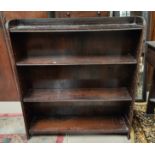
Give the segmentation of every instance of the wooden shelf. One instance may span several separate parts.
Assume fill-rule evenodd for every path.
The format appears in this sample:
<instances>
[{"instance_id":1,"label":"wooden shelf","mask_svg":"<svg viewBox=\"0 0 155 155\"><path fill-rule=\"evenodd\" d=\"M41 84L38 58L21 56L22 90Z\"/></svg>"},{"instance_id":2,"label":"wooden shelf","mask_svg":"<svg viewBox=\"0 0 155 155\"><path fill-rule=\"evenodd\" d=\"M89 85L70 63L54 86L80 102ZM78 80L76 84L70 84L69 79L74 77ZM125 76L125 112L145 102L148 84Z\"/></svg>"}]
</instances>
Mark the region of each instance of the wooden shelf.
<instances>
[{"instance_id":1,"label":"wooden shelf","mask_svg":"<svg viewBox=\"0 0 155 155\"><path fill-rule=\"evenodd\" d=\"M62 101L60 102L71 101L131 101L132 99L127 89L125 88L108 88L100 89L102 88L92 89L88 89L84 88L84 89L45 89L37 89L28 91L28 92L24 98L23 101L26 102L57 102Z\"/></svg>"},{"instance_id":2,"label":"wooden shelf","mask_svg":"<svg viewBox=\"0 0 155 155\"><path fill-rule=\"evenodd\" d=\"M38 19L14 20L10 21L7 25L9 27L9 31L12 32L83 32L104 31L108 31L127 30L142 30L144 26L143 25L143 19L139 17L120 17L122 18L114 17L109 18L101 17L99 18L83 18L85 19L79 18L73 18L67 19L60 18L62 19L57 18L49 19Z\"/></svg>"},{"instance_id":3,"label":"wooden shelf","mask_svg":"<svg viewBox=\"0 0 155 155\"><path fill-rule=\"evenodd\" d=\"M108 25L100 24L102 25L76 25L65 25L61 26L57 25L50 26L52 25L41 26L43 25L35 26L36 25L22 26L22 25L10 28L10 32L89 32L105 31L109 31L114 30L112 31L129 30L141 30L143 27L141 25L131 24L121 25L121 27L120 28L120 24L110 25L106 24Z\"/></svg>"},{"instance_id":4,"label":"wooden shelf","mask_svg":"<svg viewBox=\"0 0 155 155\"><path fill-rule=\"evenodd\" d=\"M136 59L132 56L130 55L126 55L128 56L42 56L32 57L28 57L17 62L17 66L30 66L51 65L98 65L115 64L135 64L137 63Z\"/></svg>"},{"instance_id":5,"label":"wooden shelf","mask_svg":"<svg viewBox=\"0 0 155 155\"><path fill-rule=\"evenodd\" d=\"M119 116L113 117L115 116L107 117L73 117L69 116L71 117L55 118L42 118L34 120L33 123L32 123L29 131L31 135L38 134L127 134L129 129L128 128L123 117L117 117Z\"/></svg>"}]
</instances>

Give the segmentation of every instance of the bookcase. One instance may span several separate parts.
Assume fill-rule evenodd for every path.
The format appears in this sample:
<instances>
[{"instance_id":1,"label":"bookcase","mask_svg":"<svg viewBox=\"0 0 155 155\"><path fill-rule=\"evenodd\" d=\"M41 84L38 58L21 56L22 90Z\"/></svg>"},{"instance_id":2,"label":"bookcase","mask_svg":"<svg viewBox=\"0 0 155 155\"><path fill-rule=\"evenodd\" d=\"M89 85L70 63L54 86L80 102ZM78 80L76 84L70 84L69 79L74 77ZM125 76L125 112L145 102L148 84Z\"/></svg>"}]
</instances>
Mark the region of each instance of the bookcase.
<instances>
[{"instance_id":1,"label":"bookcase","mask_svg":"<svg viewBox=\"0 0 155 155\"><path fill-rule=\"evenodd\" d=\"M135 92L139 58L143 41L143 33L145 25L143 18L139 17L95 17L93 18L80 18L30 19L26 19L12 20L6 24L11 44L10 53L17 77L27 135L28 138L34 135L65 134L121 134L129 136L132 121L134 100L135 100Z\"/></svg>"}]
</instances>

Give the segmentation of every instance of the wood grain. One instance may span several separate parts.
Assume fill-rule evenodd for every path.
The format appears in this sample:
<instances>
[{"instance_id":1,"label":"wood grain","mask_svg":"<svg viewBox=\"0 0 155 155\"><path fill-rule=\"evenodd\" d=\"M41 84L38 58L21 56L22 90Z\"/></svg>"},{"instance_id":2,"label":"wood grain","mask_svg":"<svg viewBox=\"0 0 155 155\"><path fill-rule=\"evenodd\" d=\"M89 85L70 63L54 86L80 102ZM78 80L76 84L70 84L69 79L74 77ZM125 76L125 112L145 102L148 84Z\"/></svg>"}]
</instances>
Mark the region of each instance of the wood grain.
<instances>
[{"instance_id":1,"label":"wood grain","mask_svg":"<svg viewBox=\"0 0 155 155\"><path fill-rule=\"evenodd\" d=\"M111 17L111 19L104 17L100 17L102 18L72 18L68 19L54 18L43 20L45 19L38 19L33 20L29 19L25 20L13 20L8 23L10 33L11 32L70 32L97 31L107 31L126 30L136 30L143 29L143 20L140 18L136 17L130 18L131 17L122 18L124 17L118 19L118 17Z\"/></svg>"},{"instance_id":2,"label":"wood grain","mask_svg":"<svg viewBox=\"0 0 155 155\"><path fill-rule=\"evenodd\" d=\"M17 66L23 66L40 65L99 65L116 64L136 64L137 62L135 58L129 55L125 56L43 56L29 57L25 58L15 64L17 64Z\"/></svg>"},{"instance_id":3,"label":"wood grain","mask_svg":"<svg viewBox=\"0 0 155 155\"><path fill-rule=\"evenodd\" d=\"M135 87L137 83L136 79L138 71L138 66L143 36L143 29L145 25L144 19L139 17L105 18L101 17L99 18L72 18L42 19L13 20L7 23L7 27L11 38L19 80L23 92L21 100L26 111L27 121L27 127L28 135L38 134L71 133L122 134L129 134L131 126L133 113L133 106L135 98Z\"/></svg>"},{"instance_id":4,"label":"wood grain","mask_svg":"<svg viewBox=\"0 0 155 155\"><path fill-rule=\"evenodd\" d=\"M128 128L123 117L81 117L70 117L66 118L64 117L62 118L43 118L35 120L30 128L30 134L34 135L35 134L82 134L80 133L85 134L127 134L128 130Z\"/></svg>"},{"instance_id":5,"label":"wood grain","mask_svg":"<svg viewBox=\"0 0 155 155\"><path fill-rule=\"evenodd\" d=\"M29 91L24 98L24 102L56 102L65 101L88 101L86 102L93 101L131 101L132 99L129 93L126 88L113 88L95 89L88 89L84 88L86 89L64 89L66 90L60 89L51 90L49 89L38 89Z\"/></svg>"}]
</instances>

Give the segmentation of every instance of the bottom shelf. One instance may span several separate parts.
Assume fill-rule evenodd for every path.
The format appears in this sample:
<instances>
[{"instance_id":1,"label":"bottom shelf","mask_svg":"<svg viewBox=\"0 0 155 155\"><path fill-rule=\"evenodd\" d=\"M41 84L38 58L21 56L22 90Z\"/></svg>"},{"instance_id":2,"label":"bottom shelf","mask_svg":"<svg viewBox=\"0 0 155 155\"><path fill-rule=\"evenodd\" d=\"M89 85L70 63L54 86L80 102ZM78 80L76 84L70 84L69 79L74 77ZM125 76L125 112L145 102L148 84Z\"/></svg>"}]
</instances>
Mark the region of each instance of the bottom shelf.
<instances>
[{"instance_id":1,"label":"bottom shelf","mask_svg":"<svg viewBox=\"0 0 155 155\"><path fill-rule=\"evenodd\" d=\"M29 131L31 135L48 134L128 134L128 127L126 124L124 117L118 117L114 116L108 117L73 117L69 116L71 117L67 117L59 118L58 117L52 118L40 118L33 121L32 123Z\"/></svg>"}]
</instances>

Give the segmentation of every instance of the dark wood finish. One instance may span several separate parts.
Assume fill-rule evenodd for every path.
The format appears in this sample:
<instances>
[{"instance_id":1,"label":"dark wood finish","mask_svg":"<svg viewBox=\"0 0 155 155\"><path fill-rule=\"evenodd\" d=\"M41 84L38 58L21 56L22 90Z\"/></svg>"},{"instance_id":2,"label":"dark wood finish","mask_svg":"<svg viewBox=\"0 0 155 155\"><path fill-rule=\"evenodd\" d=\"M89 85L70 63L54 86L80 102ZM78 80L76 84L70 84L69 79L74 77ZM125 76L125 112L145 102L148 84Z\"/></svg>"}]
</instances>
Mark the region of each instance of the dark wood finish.
<instances>
[{"instance_id":1,"label":"dark wood finish","mask_svg":"<svg viewBox=\"0 0 155 155\"><path fill-rule=\"evenodd\" d=\"M46 65L95 65L117 64L136 64L137 62L135 58L129 55L125 56L91 56L42 56L30 57L24 58L18 62L17 61L17 66L32 66L39 65L37 66Z\"/></svg>"},{"instance_id":2,"label":"dark wood finish","mask_svg":"<svg viewBox=\"0 0 155 155\"><path fill-rule=\"evenodd\" d=\"M127 134L128 132L128 128L123 117L87 117L66 117L68 118L62 117L64 118L44 118L38 119L33 122L31 127L30 130L30 134L34 135L35 134Z\"/></svg>"},{"instance_id":3,"label":"dark wood finish","mask_svg":"<svg viewBox=\"0 0 155 155\"><path fill-rule=\"evenodd\" d=\"M9 25L9 31L12 32L71 32L96 31L107 31L126 30L141 30L143 27L143 20L140 18L136 17L126 18L122 17L119 21L119 23L117 22L118 17L113 17L109 18L103 17L101 18L86 18L88 19L82 18L78 18L64 19L59 18L47 19L41 19L13 20L8 23ZM79 20L78 21L78 22L75 21ZM106 22L105 20L106 18ZM120 25L121 23L121 27Z\"/></svg>"},{"instance_id":4,"label":"dark wood finish","mask_svg":"<svg viewBox=\"0 0 155 155\"><path fill-rule=\"evenodd\" d=\"M127 101L121 100L123 101L104 101L89 101L83 100L73 101L69 100L71 101L67 101L45 102L24 102L24 107L27 108L27 111L31 117L31 121L32 119L32 118L40 116L45 117L56 117L75 116L80 116L78 117L84 116L82 117L103 116L111 116L112 114L118 116L116 115L120 115L124 116L128 110L129 107L131 103L131 100Z\"/></svg>"},{"instance_id":5,"label":"dark wood finish","mask_svg":"<svg viewBox=\"0 0 155 155\"><path fill-rule=\"evenodd\" d=\"M82 56L85 61L89 58L91 64L93 56L95 60L100 61L100 57L110 57L106 61L110 63L115 56L116 58L116 64L120 56L120 61L126 57L131 57L136 59L136 54L135 50L137 49L138 39L141 34L141 30L127 30L121 31L91 32L80 32L52 33L44 32L46 33L11 33L12 42L17 42L22 46L18 46L18 44L13 44L13 48L15 49L16 59L17 62L26 59L37 59L41 57L43 59L49 57L49 59L52 57L59 57L59 60L66 57L71 57L70 60L68 58L68 64L72 57L77 60ZM42 38L45 38L43 43ZM132 41L134 37L134 42ZM88 64L88 59L86 63ZM91 42L91 47L90 45Z\"/></svg>"},{"instance_id":6,"label":"dark wood finish","mask_svg":"<svg viewBox=\"0 0 155 155\"><path fill-rule=\"evenodd\" d=\"M14 73L14 65L12 65L11 60L12 56L9 56L9 48L8 37L6 34L5 25L8 20L24 18L47 18L48 16L48 12L44 12L40 11L41 12L29 11L3 11L5 12L0 12L0 17L1 15L0 22L0 101L18 101L20 100L19 95L19 93L17 89L18 88L16 84L16 77Z\"/></svg>"},{"instance_id":7,"label":"dark wood finish","mask_svg":"<svg viewBox=\"0 0 155 155\"><path fill-rule=\"evenodd\" d=\"M7 51L4 47L2 51L1 50L1 55L3 52L2 61L0 61L0 66L2 66L1 75L1 76L5 78L0 78L0 86L2 89L2 91L0 93L0 100L3 101L13 101L17 100L17 101L21 100L21 94L20 87L15 85L19 83L17 74L14 59L14 54L12 53L12 49L10 45L11 44L10 39L7 34L5 25L7 21L11 19L28 18L36 18L40 17L44 18L45 16L40 15L43 13L31 12L14 12L12 11L8 12L1 12L1 16L2 26L4 34L2 40L3 38L3 41L0 43L4 43L4 41L5 39L5 45L3 45L7 47ZM29 123L27 122L31 121L31 116L29 111L22 105L22 107L26 129L27 136L28 136L28 132L27 128L29 125ZM8 67L3 67L3 63ZM29 115L26 115L27 114Z\"/></svg>"},{"instance_id":8,"label":"dark wood finish","mask_svg":"<svg viewBox=\"0 0 155 155\"><path fill-rule=\"evenodd\" d=\"M153 73L151 77L151 86L149 91L149 95L147 103L147 114L154 114L155 102L155 41L151 41L147 42L147 44L148 48L147 46L147 51L146 58L147 64L151 65L153 68Z\"/></svg>"},{"instance_id":9,"label":"dark wood finish","mask_svg":"<svg viewBox=\"0 0 155 155\"><path fill-rule=\"evenodd\" d=\"M114 65L116 66L110 65L91 65L93 66L79 65L68 66L64 65L66 66L40 66L22 67L18 67L19 74L21 79L21 83L26 86L25 87L25 91L23 91L23 96L30 89L66 89L97 88L112 88L123 87L130 88L131 83L132 85L133 78L134 77L130 76L135 70L135 65ZM120 73L121 71L121 74L117 74Z\"/></svg>"},{"instance_id":10,"label":"dark wood finish","mask_svg":"<svg viewBox=\"0 0 155 155\"><path fill-rule=\"evenodd\" d=\"M136 81L139 58L141 51L141 46L143 35L144 22L142 18L138 17L114 18L107 18L101 17L99 18L65 18L49 19L13 20L7 23L8 32L10 36L14 58L17 70L17 75L19 79L19 86L21 90L21 99L23 107L25 113L26 127L29 136L34 134L75 133L129 134L132 121L133 107L135 96Z\"/></svg>"},{"instance_id":11,"label":"dark wood finish","mask_svg":"<svg viewBox=\"0 0 155 155\"><path fill-rule=\"evenodd\" d=\"M84 88L86 89L75 89L63 90L57 89L59 90L38 89L30 91L24 98L24 102L52 102L60 102L65 101L63 102L70 101L88 101L86 102L95 101L131 101L132 99L128 91L124 88L113 88L95 89L88 89Z\"/></svg>"},{"instance_id":12,"label":"dark wood finish","mask_svg":"<svg viewBox=\"0 0 155 155\"><path fill-rule=\"evenodd\" d=\"M110 16L110 12L108 11L56 11L55 13L55 17L58 18L75 18L79 17L77 18L82 17L80 18L85 17L97 17Z\"/></svg>"}]
</instances>

